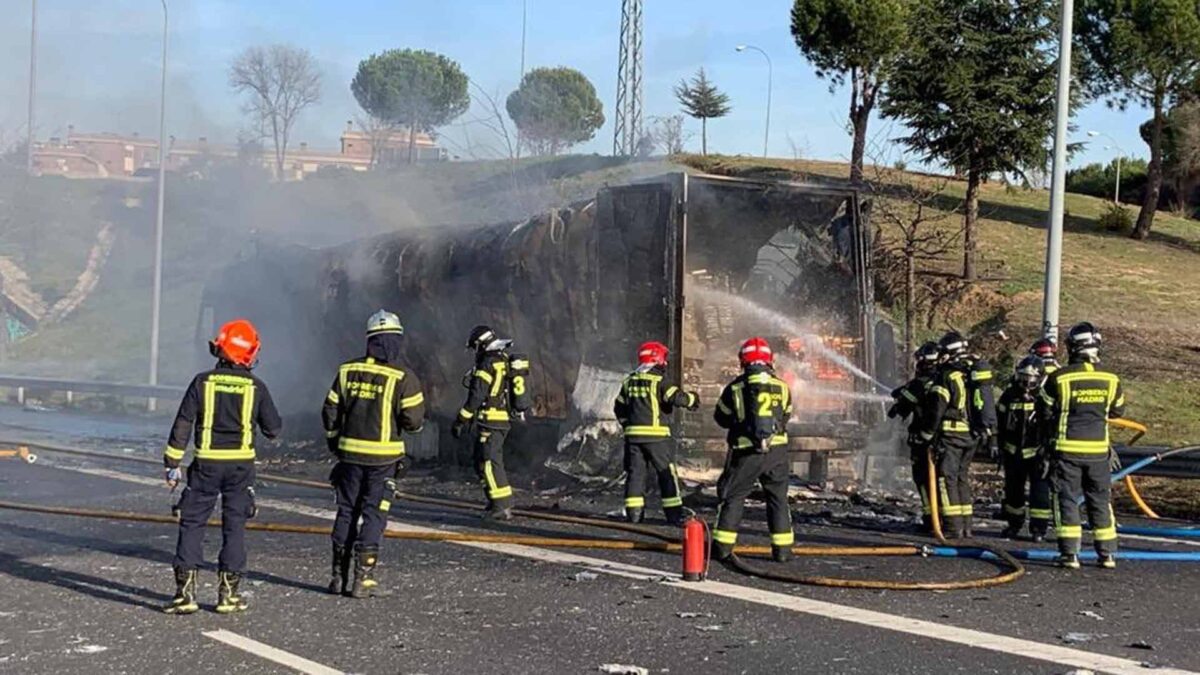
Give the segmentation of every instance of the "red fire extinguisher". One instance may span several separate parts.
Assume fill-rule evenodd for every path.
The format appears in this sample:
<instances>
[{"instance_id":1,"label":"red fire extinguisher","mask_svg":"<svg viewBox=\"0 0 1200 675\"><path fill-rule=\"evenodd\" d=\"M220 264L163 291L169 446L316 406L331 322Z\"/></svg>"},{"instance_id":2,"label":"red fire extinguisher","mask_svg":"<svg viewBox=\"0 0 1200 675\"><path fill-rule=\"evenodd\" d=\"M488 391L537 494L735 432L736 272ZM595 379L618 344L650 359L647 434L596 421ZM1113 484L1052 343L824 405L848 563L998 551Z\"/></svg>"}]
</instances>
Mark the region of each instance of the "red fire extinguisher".
<instances>
[{"instance_id":1,"label":"red fire extinguisher","mask_svg":"<svg viewBox=\"0 0 1200 675\"><path fill-rule=\"evenodd\" d=\"M682 545L683 561L682 580L687 581L701 581L706 577L708 564L708 539L707 524L693 515L687 518L682 528Z\"/></svg>"}]
</instances>

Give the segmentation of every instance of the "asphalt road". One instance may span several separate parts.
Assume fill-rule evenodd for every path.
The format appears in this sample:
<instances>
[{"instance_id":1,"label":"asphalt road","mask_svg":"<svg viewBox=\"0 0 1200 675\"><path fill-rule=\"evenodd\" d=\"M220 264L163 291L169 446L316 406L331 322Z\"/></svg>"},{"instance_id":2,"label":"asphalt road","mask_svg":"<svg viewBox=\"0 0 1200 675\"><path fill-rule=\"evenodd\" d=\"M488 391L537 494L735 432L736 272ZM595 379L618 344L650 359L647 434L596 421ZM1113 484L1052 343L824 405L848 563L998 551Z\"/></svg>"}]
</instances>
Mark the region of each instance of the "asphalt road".
<instances>
[{"instance_id":1,"label":"asphalt road","mask_svg":"<svg viewBox=\"0 0 1200 675\"><path fill-rule=\"evenodd\" d=\"M1091 653L1116 658L1099 664L1110 672L1138 672L1148 666L1200 671L1198 597L1200 568L1183 564L1126 562L1115 573L1088 568L1073 574L1039 566L1015 584L993 589L939 593L857 591L785 586L714 567L712 585L674 582L679 559L664 554L584 551L551 554L528 549L388 540L378 576L391 595L359 602L326 595L328 542L321 536L251 533L250 611L230 618L209 611L215 599L215 571L202 572L202 613L176 618L157 611L174 590L169 566L176 534L171 526L0 512L0 673L297 673L262 656L270 647L284 660L295 657L332 670L359 673L588 673L605 664L633 664L653 672L692 673L1068 673ZM0 459L0 499L166 514L171 501L154 468L46 457L33 466ZM858 559L798 560L793 568L817 574L904 579L986 576L995 569L975 560ZM260 488L261 520L325 525L331 499L321 491L267 484ZM481 529L472 514L401 504L393 509L394 520L416 526L467 531ZM870 531L824 525L799 526L799 540L817 543L878 543L890 540ZM618 507L617 495L555 499L566 509L603 513ZM504 527L514 532L607 535L538 521ZM465 487L414 477L408 489L461 496ZM252 642L246 649L217 640L216 631ZM746 530L762 531L762 511L750 510ZM549 500L519 493L522 503L545 506ZM209 558L215 559L217 533L209 531Z\"/></svg>"}]
</instances>

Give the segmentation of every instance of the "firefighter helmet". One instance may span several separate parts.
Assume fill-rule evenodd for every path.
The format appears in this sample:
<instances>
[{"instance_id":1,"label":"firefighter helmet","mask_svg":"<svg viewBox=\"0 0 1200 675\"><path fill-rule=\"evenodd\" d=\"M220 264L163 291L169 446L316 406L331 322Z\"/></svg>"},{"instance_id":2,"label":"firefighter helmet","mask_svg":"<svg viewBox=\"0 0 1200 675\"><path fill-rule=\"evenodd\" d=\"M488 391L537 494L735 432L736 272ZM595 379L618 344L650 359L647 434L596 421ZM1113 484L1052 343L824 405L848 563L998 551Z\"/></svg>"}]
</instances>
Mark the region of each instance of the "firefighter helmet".
<instances>
[{"instance_id":1,"label":"firefighter helmet","mask_svg":"<svg viewBox=\"0 0 1200 675\"><path fill-rule=\"evenodd\" d=\"M1056 347L1053 341L1047 338L1041 338L1032 344L1029 351L1030 355L1036 356L1044 361L1053 361L1056 357Z\"/></svg>"},{"instance_id":2,"label":"firefighter helmet","mask_svg":"<svg viewBox=\"0 0 1200 675\"><path fill-rule=\"evenodd\" d=\"M482 349L496 338L496 334L494 330L488 326L484 325L477 325L470 332L466 346L469 349Z\"/></svg>"},{"instance_id":3,"label":"firefighter helmet","mask_svg":"<svg viewBox=\"0 0 1200 675\"><path fill-rule=\"evenodd\" d=\"M940 339L939 346L943 353L948 359L953 360L966 354L969 347L969 342L962 334L956 331L949 331Z\"/></svg>"},{"instance_id":4,"label":"firefighter helmet","mask_svg":"<svg viewBox=\"0 0 1200 675\"><path fill-rule=\"evenodd\" d=\"M1017 365L1014 373L1015 381L1027 390L1031 390L1039 386L1044 376L1044 365L1041 357L1034 355L1030 355L1023 358Z\"/></svg>"},{"instance_id":5,"label":"firefighter helmet","mask_svg":"<svg viewBox=\"0 0 1200 675\"><path fill-rule=\"evenodd\" d=\"M756 364L763 365L773 365L773 353L766 339L759 337L752 337L744 342L739 349L739 361L743 367Z\"/></svg>"},{"instance_id":6,"label":"firefighter helmet","mask_svg":"<svg viewBox=\"0 0 1200 675\"><path fill-rule=\"evenodd\" d=\"M402 335L404 330L399 318L396 314L380 309L368 319L367 326L367 336L385 333L393 333Z\"/></svg>"},{"instance_id":7,"label":"firefighter helmet","mask_svg":"<svg viewBox=\"0 0 1200 675\"><path fill-rule=\"evenodd\" d=\"M919 370L927 370L936 366L941 357L941 351L939 345L934 342L930 341L924 343L915 351L913 355L916 365Z\"/></svg>"},{"instance_id":8,"label":"firefighter helmet","mask_svg":"<svg viewBox=\"0 0 1200 675\"><path fill-rule=\"evenodd\" d=\"M1069 354L1074 358L1081 357L1091 360L1097 360L1102 342L1102 336L1099 330L1092 324L1086 321L1074 325L1070 328L1067 338L1067 346Z\"/></svg>"},{"instance_id":9,"label":"firefighter helmet","mask_svg":"<svg viewBox=\"0 0 1200 675\"><path fill-rule=\"evenodd\" d=\"M640 366L662 366L667 364L669 351L665 345L656 341L644 342L639 348L638 353L638 362Z\"/></svg>"},{"instance_id":10,"label":"firefighter helmet","mask_svg":"<svg viewBox=\"0 0 1200 675\"><path fill-rule=\"evenodd\" d=\"M261 344L258 332L252 323L245 319L235 319L224 324L220 329L217 335L209 344L211 354L216 357L244 367L252 367L256 360Z\"/></svg>"}]
</instances>

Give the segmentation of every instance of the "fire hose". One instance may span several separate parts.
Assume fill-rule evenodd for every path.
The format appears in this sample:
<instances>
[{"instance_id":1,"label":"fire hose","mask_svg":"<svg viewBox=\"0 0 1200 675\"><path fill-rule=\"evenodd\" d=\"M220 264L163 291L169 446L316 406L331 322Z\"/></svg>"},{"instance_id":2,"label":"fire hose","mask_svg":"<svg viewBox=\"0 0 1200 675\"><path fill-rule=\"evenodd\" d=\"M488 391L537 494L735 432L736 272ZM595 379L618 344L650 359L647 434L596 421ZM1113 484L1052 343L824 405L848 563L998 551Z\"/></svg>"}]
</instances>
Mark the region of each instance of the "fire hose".
<instances>
[{"instance_id":1,"label":"fire hose","mask_svg":"<svg viewBox=\"0 0 1200 675\"><path fill-rule=\"evenodd\" d=\"M674 537L649 527L588 517L514 508L514 516L621 531L648 537L656 541L640 541L602 538L598 539L474 533L386 530L384 536L398 539L471 543L510 544L547 547L650 551L676 553L682 549ZM1011 582L1024 575L1025 569L1017 560L1004 551L990 547L982 547L993 556L986 561L1007 567L1011 570L989 578L952 581L906 582L799 575L763 569L749 564L740 556L770 556L770 546L736 546L731 562L735 569L745 574L771 580L815 586L883 590L952 590L985 588ZM969 555L949 556L925 545L905 544L888 546L856 546L850 547L794 546L791 551L798 556L901 556L973 557ZM177 524L171 516L144 513L44 506L0 500L0 509L68 516L166 524ZM161 465L156 460L40 443L26 443L46 451L95 459L120 460L144 464ZM330 535L330 527L249 521L246 525L249 530L288 533ZM394 498L410 502L466 510L482 510L479 504L413 494L397 491ZM331 486L324 482L260 473L258 480L326 490ZM220 520L208 521L208 526L220 526ZM940 543L945 543L938 530Z\"/></svg>"}]
</instances>

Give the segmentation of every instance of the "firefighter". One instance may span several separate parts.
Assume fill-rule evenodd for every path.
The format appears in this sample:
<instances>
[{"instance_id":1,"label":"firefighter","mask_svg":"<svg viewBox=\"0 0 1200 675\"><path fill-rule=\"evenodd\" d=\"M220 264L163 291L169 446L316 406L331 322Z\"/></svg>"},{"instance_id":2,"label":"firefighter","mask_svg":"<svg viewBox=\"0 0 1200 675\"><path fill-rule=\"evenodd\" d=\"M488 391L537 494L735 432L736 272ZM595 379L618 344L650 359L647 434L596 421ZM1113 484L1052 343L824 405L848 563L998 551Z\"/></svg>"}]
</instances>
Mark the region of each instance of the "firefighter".
<instances>
[{"instance_id":1,"label":"firefighter","mask_svg":"<svg viewBox=\"0 0 1200 675\"><path fill-rule=\"evenodd\" d=\"M945 536L952 539L968 537L973 513L972 489L969 478L969 466L979 444L971 431L971 393L970 382L972 363L966 349L966 340L956 333L950 333L941 340L939 347L942 352L943 362L929 389L919 440L932 446L935 458L939 509Z\"/></svg>"},{"instance_id":2,"label":"firefighter","mask_svg":"<svg viewBox=\"0 0 1200 675\"><path fill-rule=\"evenodd\" d=\"M372 596L379 586L373 575L397 477L405 452L402 432L418 432L423 425L425 414L424 396L419 378L401 363L403 327L398 316L381 309L370 317L367 324L365 356L342 363L322 406L322 420L329 449L338 459L330 475L338 506L332 534L332 559L329 592L362 599ZM354 565L353 582L349 573L352 560Z\"/></svg>"},{"instance_id":3,"label":"firefighter","mask_svg":"<svg viewBox=\"0 0 1200 675\"><path fill-rule=\"evenodd\" d=\"M772 352L766 340L755 336L743 343L739 351L739 361L744 372L723 389L714 416L716 423L727 430L728 453L724 470L718 481L719 506L717 524L713 532L713 559L724 560L732 556L746 499L757 481L765 493L773 557L779 563L791 558L794 537L787 497L789 473L787 423L793 412L791 397L787 384L774 375Z\"/></svg>"},{"instance_id":4,"label":"firefighter","mask_svg":"<svg viewBox=\"0 0 1200 675\"><path fill-rule=\"evenodd\" d=\"M1008 525L1001 535L1010 539L1016 539L1026 520L1026 483L1028 483L1028 514L1030 535L1034 542L1043 542L1052 516L1050 497L1050 485L1043 468L1045 460L1042 423L1038 417L1037 404L1037 393L1045 377L1042 357L1030 354L1017 364L1012 382L1002 394L997 404L999 423L999 439L1001 446L1005 486L1005 493L1003 509Z\"/></svg>"},{"instance_id":5,"label":"firefighter","mask_svg":"<svg viewBox=\"0 0 1200 675\"><path fill-rule=\"evenodd\" d=\"M990 364L980 356L969 352L969 341L958 332L950 331L939 342L948 369L953 370L957 369L963 371L967 397L967 423L971 437L975 442L975 447L965 454L957 465L958 497L962 500L960 504L961 536L972 537L973 505L973 493L970 481L970 465L977 451L984 450L989 458L994 460L999 458L993 375Z\"/></svg>"},{"instance_id":6,"label":"firefighter","mask_svg":"<svg viewBox=\"0 0 1200 675\"><path fill-rule=\"evenodd\" d=\"M194 459L187 469L186 484L178 504L179 530L173 566L176 585L175 597L162 609L168 614L190 614L199 610L196 597L197 571L203 560L204 531L217 500L221 498L222 544L219 557L217 613L241 612L248 607L244 597L239 594L239 585L246 568L245 521L254 515L255 428L268 438L276 438L282 430L281 420L266 385L252 373L261 344L257 330L249 321L239 318L222 326L217 336L209 343L210 353L218 359L214 369L197 374L185 392L173 424L164 456L167 483L173 490L183 478L180 466L190 437L194 437Z\"/></svg>"},{"instance_id":7,"label":"firefighter","mask_svg":"<svg viewBox=\"0 0 1200 675\"><path fill-rule=\"evenodd\" d=\"M922 438L921 433L927 398L936 375L941 354L938 344L934 342L926 342L914 352L915 370L914 377L902 386L894 390L891 395L895 402L887 412L889 418L905 418L909 420L907 443L909 447L913 479L922 504L922 524L925 531L932 532L932 515L928 485L928 473L927 450L930 444Z\"/></svg>"},{"instance_id":8,"label":"firefighter","mask_svg":"<svg viewBox=\"0 0 1200 675\"><path fill-rule=\"evenodd\" d=\"M676 408L697 409L700 403L698 395L665 382L668 348L660 342L646 342L638 349L638 368L625 378L614 404L614 412L624 431L625 439L624 463L627 476L625 495L625 514L630 523L640 523L643 519L645 504L644 492L648 464L657 475L664 512L668 522L676 526L683 523L683 507L674 460L675 444L667 418Z\"/></svg>"},{"instance_id":9,"label":"firefighter","mask_svg":"<svg viewBox=\"0 0 1200 675\"><path fill-rule=\"evenodd\" d=\"M1122 417L1125 401L1119 377L1099 367L1099 356L1102 340L1101 332L1090 323L1084 322L1071 327L1067 338L1068 364L1049 376L1041 389L1045 425L1050 452L1054 512L1061 566L1068 569L1079 569L1078 555L1082 536L1080 501L1085 501L1099 565L1107 569L1115 568L1117 544L1116 522L1111 503L1111 471L1116 457L1109 440L1108 419Z\"/></svg>"},{"instance_id":10,"label":"firefighter","mask_svg":"<svg viewBox=\"0 0 1200 675\"><path fill-rule=\"evenodd\" d=\"M477 473L484 485L487 507L483 516L485 520L508 520L512 517L510 505L513 491L505 472L503 449L505 439L510 429L510 399L517 399L526 395L526 379L510 377L510 357L508 352L513 340L501 338L490 326L478 325L470 332L466 347L475 351L475 366L464 378L464 385L468 390L467 398L452 428L452 434L457 440L472 430L473 460Z\"/></svg>"},{"instance_id":11,"label":"firefighter","mask_svg":"<svg viewBox=\"0 0 1200 675\"><path fill-rule=\"evenodd\" d=\"M1042 338L1035 342L1031 347L1029 351L1029 355L1036 356L1041 362L1044 376L1048 376L1057 370L1060 366L1057 360L1056 347L1053 341L1046 338Z\"/></svg>"}]
</instances>

